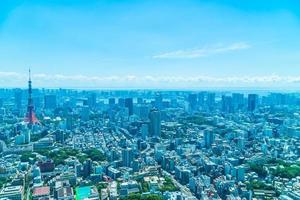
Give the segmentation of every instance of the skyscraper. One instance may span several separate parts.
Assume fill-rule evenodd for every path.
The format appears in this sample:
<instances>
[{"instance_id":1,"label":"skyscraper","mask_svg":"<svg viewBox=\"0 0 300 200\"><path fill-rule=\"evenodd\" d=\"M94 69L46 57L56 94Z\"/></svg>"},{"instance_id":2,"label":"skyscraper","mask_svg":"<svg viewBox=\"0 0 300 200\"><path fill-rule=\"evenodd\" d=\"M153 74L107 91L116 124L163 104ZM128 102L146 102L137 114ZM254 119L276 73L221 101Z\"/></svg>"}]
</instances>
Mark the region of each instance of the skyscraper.
<instances>
[{"instance_id":1,"label":"skyscraper","mask_svg":"<svg viewBox=\"0 0 300 200\"><path fill-rule=\"evenodd\" d=\"M233 105L232 98L231 96L227 96L223 95L222 98L222 111L226 113L232 113L233 111Z\"/></svg>"},{"instance_id":2,"label":"skyscraper","mask_svg":"<svg viewBox=\"0 0 300 200\"><path fill-rule=\"evenodd\" d=\"M207 96L206 103L208 107L209 110L213 110L215 105L215 93L208 93Z\"/></svg>"},{"instance_id":3,"label":"skyscraper","mask_svg":"<svg viewBox=\"0 0 300 200\"><path fill-rule=\"evenodd\" d=\"M249 94L248 97L248 111L253 112L257 107L258 99L258 95L256 94Z\"/></svg>"},{"instance_id":4,"label":"skyscraper","mask_svg":"<svg viewBox=\"0 0 300 200\"><path fill-rule=\"evenodd\" d=\"M19 111L22 109L22 99L23 93L21 89L16 89L14 95L15 108Z\"/></svg>"},{"instance_id":5,"label":"skyscraper","mask_svg":"<svg viewBox=\"0 0 300 200\"><path fill-rule=\"evenodd\" d=\"M232 96L233 105L234 111L241 110L244 108L244 94L238 93L233 93Z\"/></svg>"},{"instance_id":6,"label":"skyscraper","mask_svg":"<svg viewBox=\"0 0 300 200\"><path fill-rule=\"evenodd\" d=\"M197 94L189 94L188 96L189 108L193 111L196 109L197 105Z\"/></svg>"},{"instance_id":7,"label":"skyscraper","mask_svg":"<svg viewBox=\"0 0 300 200\"><path fill-rule=\"evenodd\" d=\"M88 97L88 102L87 102L89 107L91 108L95 108L97 103L97 97L96 93L91 93Z\"/></svg>"},{"instance_id":8,"label":"skyscraper","mask_svg":"<svg viewBox=\"0 0 300 200\"><path fill-rule=\"evenodd\" d=\"M133 99L131 98L126 98L125 101L125 107L127 107L129 112L129 115L132 115L133 113Z\"/></svg>"},{"instance_id":9,"label":"skyscraper","mask_svg":"<svg viewBox=\"0 0 300 200\"><path fill-rule=\"evenodd\" d=\"M214 135L212 130L211 129L208 129L204 130L204 144L206 148L210 148L211 146L214 142Z\"/></svg>"},{"instance_id":10,"label":"skyscraper","mask_svg":"<svg viewBox=\"0 0 300 200\"><path fill-rule=\"evenodd\" d=\"M149 114L149 118L150 122L149 127L150 136L153 137L160 137L161 135L161 114L159 110L157 109L152 109Z\"/></svg>"},{"instance_id":11,"label":"skyscraper","mask_svg":"<svg viewBox=\"0 0 300 200\"><path fill-rule=\"evenodd\" d=\"M115 107L116 101L116 99L112 97L113 98L109 98L109 103L108 101L109 104L110 109L111 108Z\"/></svg>"},{"instance_id":12,"label":"skyscraper","mask_svg":"<svg viewBox=\"0 0 300 200\"><path fill-rule=\"evenodd\" d=\"M127 167L131 167L131 164L133 160L133 150L130 148L124 148L126 149L122 149L122 158L123 166Z\"/></svg>"},{"instance_id":13,"label":"skyscraper","mask_svg":"<svg viewBox=\"0 0 300 200\"><path fill-rule=\"evenodd\" d=\"M123 107L125 107L125 99L123 98L119 98L118 101L118 106Z\"/></svg>"}]
</instances>

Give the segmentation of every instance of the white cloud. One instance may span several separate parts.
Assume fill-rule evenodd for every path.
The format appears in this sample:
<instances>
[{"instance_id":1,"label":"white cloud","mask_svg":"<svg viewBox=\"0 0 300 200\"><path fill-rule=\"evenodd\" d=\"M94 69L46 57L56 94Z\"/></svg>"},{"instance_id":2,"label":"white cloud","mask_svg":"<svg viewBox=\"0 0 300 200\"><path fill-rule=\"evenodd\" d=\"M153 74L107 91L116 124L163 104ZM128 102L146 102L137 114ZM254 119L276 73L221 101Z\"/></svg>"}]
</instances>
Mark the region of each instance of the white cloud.
<instances>
[{"instance_id":1,"label":"white cloud","mask_svg":"<svg viewBox=\"0 0 300 200\"><path fill-rule=\"evenodd\" d=\"M206 47L193 49L187 50L180 50L162 53L163 54L154 55L153 58L160 59L182 59L187 58L187 59L204 57L207 56L234 51L248 49L252 47L247 43L243 42L238 42L240 43L234 43L226 46L224 45L220 45L212 47Z\"/></svg>"},{"instance_id":2,"label":"white cloud","mask_svg":"<svg viewBox=\"0 0 300 200\"><path fill-rule=\"evenodd\" d=\"M156 76L150 75L140 76L132 75L118 76L114 75L110 76L97 76L73 75L55 74L51 75L45 74L33 74L32 76L34 87L84 87L107 88L111 88L120 87L124 88L128 87L145 88L151 88L155 87L164 88L184 88L217 87L244 87L251 86L249 87L276 86L300 86L300 76L281 76L277 75L255 76L222 76L224 77L198 75L192 76ZM0 87L27 87L27 75L13 72L0 72Z\"/></svg>"}]
</instances>

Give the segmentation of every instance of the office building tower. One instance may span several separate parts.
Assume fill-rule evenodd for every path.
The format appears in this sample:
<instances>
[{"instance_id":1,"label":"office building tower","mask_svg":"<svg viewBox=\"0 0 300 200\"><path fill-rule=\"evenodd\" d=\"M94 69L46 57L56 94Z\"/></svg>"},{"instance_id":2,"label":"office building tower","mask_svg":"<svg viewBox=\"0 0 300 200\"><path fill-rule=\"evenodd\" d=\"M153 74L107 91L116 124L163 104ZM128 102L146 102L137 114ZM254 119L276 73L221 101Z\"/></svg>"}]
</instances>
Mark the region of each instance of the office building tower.
<instances>
[{"instance_id":1,"label":"office building tower","mask_svg":"<svg viewBox=\"0 0 300 200\"><path fill-rule=\"evenodd\" d=\"M28 144L30 143L31 139L31 130L25 129L27 130L22 131L22 135L24 135L25 143Z\"/></svg>"},{"instance_id":2,"label":"office building tower","mask_svg":"<svg viewBox=\"0 0 300 200\"><path fill-rule=\"evenodd\" d=\"M110 108L113 108L115 106L116 102L115 103L115 98L109 98L109 102L108 103Z\"/></svg>"},{"instance_id":3,"label":"office building tower","mask_svg":"<svg viewBox=\"0 0 300 200\"><path fill-rule=\"evenodd\" d=\"M149 121L150 119L149 128L149 132L151 137L160 137L161 135L161 112L157 109L152 109L149 114Z\"/></svg>"},{"instance_id":4,"label":"office building tower","mask_svg":"<svg viewBox=\"0 0 300 200\"><path fill-rule=\"evenodd\" d=\"M214 135L212 130L211 129L208 129L204 130L204 144L206 148L210 148L211 146L214 142Z\"/></svg>"},{"instance_id":5,"label":"office building tower","mask_svg":"<svg viewBox=\"0 0 300 200\"><path fill-rule=\"evenodd\" d=\"M232 95L233 107L234 111L241 110L244 108L244 94L238 93L233 93Z\"/></svg>"},{"instance_id":6,"label":"office building tower","mask_svg":"<svg viewBox=\"0 0 300 200\"><path fill-rule=\"evenodd\" d=\"M139 109L139 116L141 120L145 121L149 120L148 119L150 108L148 105L144 104L143 104L138 107Z\"/></svg>"},{"instance_id":7,"label":"office building tower","mask_svg":"<svg viewBox=\"0 0 300 200\"><path fill-rule=\"evenodd\" d=\"M44 97L44 108L47 109L54 109L58 106L57 105L56 95L50 94L46 95Z\"/></svg>"},{"instance_id":8,"label":"office building tower","mask_svg":"<svg viewBox=\"0 0 300 200\"><path fill-rule=\"evenodd\" d=\"M39 96L37 96L33 98L34 107L37 109L41 109L43 105L43 98Z\"/></svg>"},{"instance_id":9,"label":"office building tower","mask_svg":"<svg viewBox=\"0 0 300 200\"><path fill-rule=\"evenodd\" d=\"M126 149L122 149L122 160L123 166L127 167L131 167L131 164L134 158L133 151L131 148L124 148Z\"/></svg>"},{"instance_id":10,"label":"office building tower","mask_svg":"<svg viewBox=\"0 0 300 200\"><path fill-rule=\"evenodd\" d=\"M83 106L81 110L81 120L84 121L88 121L89 119L90 114L90 110L88 106Z\"/></svg>"},{"instance_id":11,"label":"office building tower","mask_svg":"<svg viewBox=\"0 0 300 200\"><path fill-rule=\"evenodd\" d=\"M237 181L244 181L245 179L245 167L241 165L236 167L235 167L233 171L237 172L235 174L235 176Z\"/></svg>"},{"instance_id":12,"label":"office building tower","mask_svg":"<svg viewBox=\"0 0 300 200\"><path fill-rule=\"evenodd\" d=\"M65 140L64 136L65 136L63 131L61 130L57 130L55 133L55 138L56 142L63 144L64 144L64 138Z\"/></svg>"},{"instance_id":13,"label":"office building tower","mask_svg":"<svg viewBox=\"0 0 300 200\"><path fill-rule=\"evenodd\" d=\"M66 129L68 130L72 130L73 129L74 121L73 113L68 113L66 119Z\"/></svg>"},{"instance_id":14,"label":"office building tower","mask_svg":"<svg viewBox=\"0 0 300 200\"><path fill-rule=\"evenodd\" d=\"M21 89L16 89L15 92L14 96L15 108L19 111L21 111L22 107L22 99L23 93Z\"/></svg>"},{"instance_id":15,"label":"office building tower","mask_svg":"<svg viewBox=\"0 0 300 200\"><path fill-rule=\"evenodd\" d=\"M87 105L91 108L95 108L97 104L97 97L96 93L92 93L88 96Z\"/></svg>"},{"instance_id":16,"label":"office building tower","mask_svg":"<svg viewBox=\"0 0 300 200\"><path fill-rule=\"evenodd\" d=\"M232 113L233 111L233 105L232 98L231 96L227 96L223 95L222 98L222 112L228 113Z\"/></svg>"},{"instance_id":17,"label":"office building tower","mask_svg":"<svg viewBox=\"0 0 300 200\"><path fill-rule=\"evenodd\" d=\"M258 95L256 94L249 94L248 97L248 111L253 112L255 110L256 110L258 102Z\"/></svg>"},{"instance_id":18,"label":"office building tower","mask_svg":"<svg viewBox=\"0 0 300 200\"><path fill-rule=\"evenodd\" d=\"M118 105L121 107L125 107L125 99L123 98L119 98L118 101Z\"/></svg>"},{"instance_id":19,"label":"office building tower","mask_svg":"<svg viewBox=\"0 0 300 200\"><path fill-rule=\"evenodd\" d=\"M133 99L131 98L126 98L125 101L125 107L128 108L129 116L133 115Z\"/></svg>"},{"instance_id":20,"label":"office building tower","mask_svg":"<svg viewBox=\"0 0 300 200\"><path fill-rule=\"evenodd\" d=\"M213 110L214 110L215 104L215 93L208 93L207 96L206 102L207 106L210 111Z\"/></svg>"},{"instance_id":21,"label":"office building tower","mask_svg":"<svg viewBox=\"0 0 300 200\"><path fill-rule=\"evenodd\" d=\"M86 159L88 160L84 161L82 174L84 178L89 177L93 171L92 164L92 160L90 159Z\"/></svg>"},{"instance_id":22,"label":"office building tower","mask_svg":"<svg viewBox=\"0 0 300 200\"><path fill-rule=\"evenodd\" d=\"M146 123L143 123L141 126L140 130L141 132L141 136L143 140L146 140L147 139L149 134L149 130L148 126L150 126Z\"/></svg>"},{"instance_id":23,"label":"office building tower","mask_svg":"<svg viewBox=\"0 0 300 200\"><path fill-rule=\"evenodd\" d=\"M189 94L188 97L189 109L192 111L196 110L197 106L197 94Z\"/></svg>"}]
</instances>

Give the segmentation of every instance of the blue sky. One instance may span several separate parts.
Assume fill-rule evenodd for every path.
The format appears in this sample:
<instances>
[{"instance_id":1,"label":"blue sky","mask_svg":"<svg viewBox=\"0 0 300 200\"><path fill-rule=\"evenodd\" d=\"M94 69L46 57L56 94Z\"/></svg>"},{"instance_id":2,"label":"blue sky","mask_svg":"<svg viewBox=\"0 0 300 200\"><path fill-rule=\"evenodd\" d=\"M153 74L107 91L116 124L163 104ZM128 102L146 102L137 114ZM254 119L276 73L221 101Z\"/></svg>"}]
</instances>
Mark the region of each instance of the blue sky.
<instances>
[{"instance_id":1,"label":"blue sky","mask_svg":"<svg viewBox=\"0 0 300 200\"><path fill-rule=\"evenodd\" d=\"M237 0L167 0L163 1L157 0L105 0L42 0L1 0L0 5L0 87L17 87L26 85L27 67L31 66L33 72L34 84L38 87L71 87L128 88L190 88L213 87L298 87L300 80L300 1L296 0L247 0L243 1Z\"/></svg>"}]
</instances>

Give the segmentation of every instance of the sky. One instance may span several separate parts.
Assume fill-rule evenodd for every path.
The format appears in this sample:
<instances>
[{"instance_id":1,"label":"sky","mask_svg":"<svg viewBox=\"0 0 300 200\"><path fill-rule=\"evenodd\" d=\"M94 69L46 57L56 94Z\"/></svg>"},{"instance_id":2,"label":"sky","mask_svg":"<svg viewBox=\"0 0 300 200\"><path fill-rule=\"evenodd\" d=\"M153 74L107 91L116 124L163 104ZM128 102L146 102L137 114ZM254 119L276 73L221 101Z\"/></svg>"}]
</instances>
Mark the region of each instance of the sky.
<instances>
[{"instance_id":1,"label":"sky","mask_svg":"<svg viewBox=\"0 0 300 200\"><path fill-rule=\"evenodd\" d=\"M300 88L300 1L295 0L186 0L74 0L0 0L0 87L26 87L29 66L31 68L34 87L85 88L198 88L219 87L286 88Z\"/></svg>"}]
</instances>

